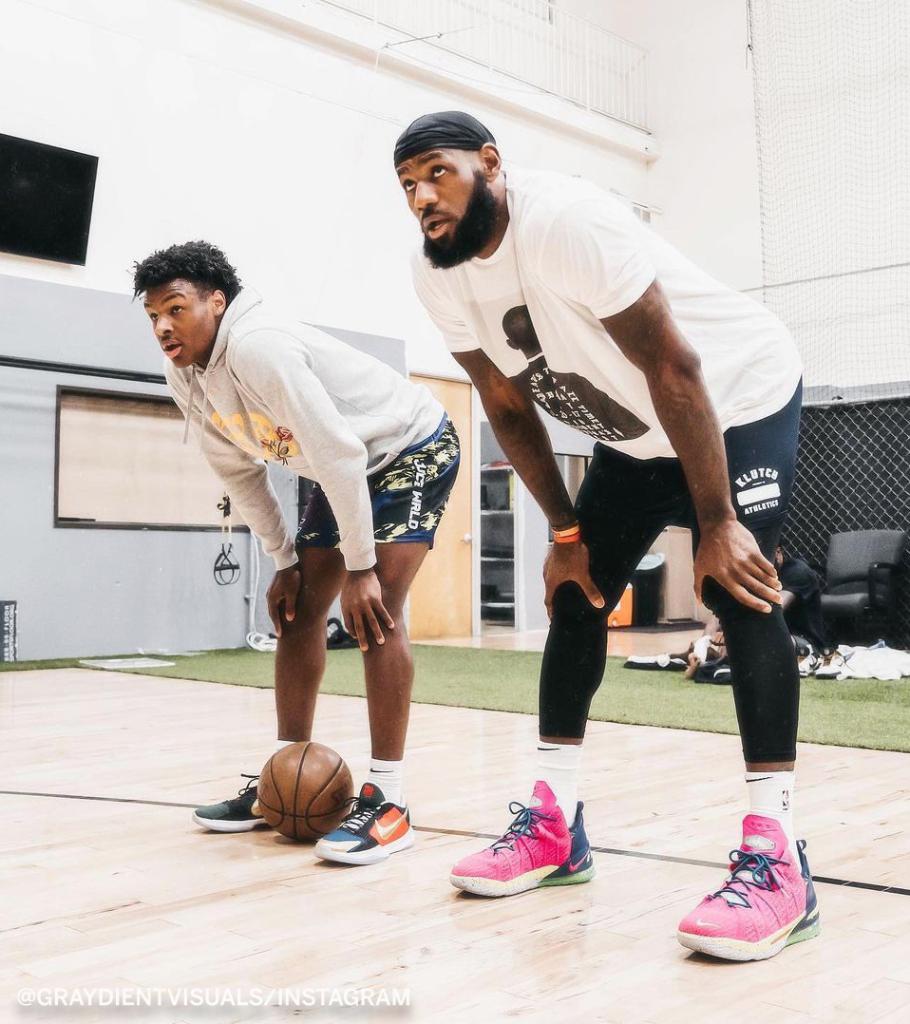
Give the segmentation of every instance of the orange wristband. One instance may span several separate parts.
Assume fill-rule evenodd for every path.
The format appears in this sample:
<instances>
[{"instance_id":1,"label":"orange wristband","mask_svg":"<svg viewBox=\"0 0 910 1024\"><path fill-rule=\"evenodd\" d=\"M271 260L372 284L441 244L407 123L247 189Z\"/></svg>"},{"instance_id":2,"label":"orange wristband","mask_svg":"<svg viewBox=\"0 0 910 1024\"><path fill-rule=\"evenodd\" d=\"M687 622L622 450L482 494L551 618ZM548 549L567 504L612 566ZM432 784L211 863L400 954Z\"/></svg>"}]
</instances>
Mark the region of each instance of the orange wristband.
<instances>
[{"instance_id":1,"label":"orange wristband","mask_svg":"<svg viewBox=\"0 0 910 1024\"><path fill-rule=\"evenodd\" d=\"M580 524L576 524L563 530L553 530L553 538L555 543L563 544L580 542L581 538Z\"/></svg>"}]
</instances>

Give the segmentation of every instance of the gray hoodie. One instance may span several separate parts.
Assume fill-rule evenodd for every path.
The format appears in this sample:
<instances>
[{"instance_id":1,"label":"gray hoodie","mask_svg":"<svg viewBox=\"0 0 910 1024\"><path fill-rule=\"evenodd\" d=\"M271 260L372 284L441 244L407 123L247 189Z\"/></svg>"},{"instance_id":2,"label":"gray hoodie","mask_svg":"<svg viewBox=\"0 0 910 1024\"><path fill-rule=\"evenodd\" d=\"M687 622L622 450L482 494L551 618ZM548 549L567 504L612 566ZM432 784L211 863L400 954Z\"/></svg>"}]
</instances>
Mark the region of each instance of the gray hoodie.
<instances>
[{"instance_id":1,"label":"gray hoodie","mask_svg":"<svg viewBox=\"0 0 910 1024\"><path fill-rule=\"evenodd\" d=\"M312 327L271 315L256 292L244 288L228 307L222 319L208 367L180 369L165 359L166 382L186 419L185 440L192 418L197 420L202 451L239 511L279 570L295 563L294 542L269 481L265 461L279 461L301 476L317 481L325 492L337 520L345 564L349 570L368 568L375 563L372 513L367 477L382 470L404 449L433 434L445 412L425 386L413 384L381 362Z\"/></svg>"}]
</instances>

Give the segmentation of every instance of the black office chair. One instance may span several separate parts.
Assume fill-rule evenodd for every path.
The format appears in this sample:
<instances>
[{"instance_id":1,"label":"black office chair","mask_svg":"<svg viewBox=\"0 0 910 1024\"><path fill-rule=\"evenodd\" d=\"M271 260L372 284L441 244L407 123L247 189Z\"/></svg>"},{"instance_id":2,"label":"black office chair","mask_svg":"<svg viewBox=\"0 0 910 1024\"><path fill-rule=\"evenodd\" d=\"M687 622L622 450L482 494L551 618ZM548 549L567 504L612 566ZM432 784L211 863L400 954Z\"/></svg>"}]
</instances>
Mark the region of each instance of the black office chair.
<instances>
[{"instance_id":1,"label":"black office chair","mask_svg":"<svg viewBox=\"0 0 910 1024\"><path fill-rule=\"evenodd\" d=\"M889 619L895 606L896 594L896 578L900 568L907 536L904 530L865 530L837 533L830 537L826 569L827 586L821 598L823 613L826 619L856 625L863 616L871 612L882 614Z\"/></svg>"}]
</instances>

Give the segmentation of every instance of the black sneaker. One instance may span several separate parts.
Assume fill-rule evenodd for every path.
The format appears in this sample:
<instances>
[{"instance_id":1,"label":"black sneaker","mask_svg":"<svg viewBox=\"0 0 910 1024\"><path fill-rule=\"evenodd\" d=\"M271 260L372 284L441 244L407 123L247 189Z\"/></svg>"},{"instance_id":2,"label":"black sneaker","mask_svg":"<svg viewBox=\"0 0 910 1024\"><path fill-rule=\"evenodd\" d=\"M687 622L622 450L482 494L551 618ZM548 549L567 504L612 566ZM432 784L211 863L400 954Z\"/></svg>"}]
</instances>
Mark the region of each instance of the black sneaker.
<instances>
[{"instance_id":1,"label":"black sneaker","mask_svg":"<svg viewBox=\"0 0 910 1024\"><path fill-rule=\"evenodd\" d=\"M211 831L227 833L236 833L249 831L259 827L269 827L255 805L257 797L257 789L256 782L260 776L242 774L243 778L249 780L239 792L237 797L215 804L197 808L192 817L195 823Z\"/></svg>"},{"instance_id":2,"label":"black sneaker","mask_svg":"<svg viewBox=\"0 0 910 1024\"><path fill-rule=\"evenodd\" d=\"M355 865L374 863L386 859L393 853L409 848L414 842L414 835L410 823L408 809L386 800L380 788L370 783L365 783L348 816L336 829L319 840L314 850L316 856L326 860Z\"/></svg>"}]
</instances>

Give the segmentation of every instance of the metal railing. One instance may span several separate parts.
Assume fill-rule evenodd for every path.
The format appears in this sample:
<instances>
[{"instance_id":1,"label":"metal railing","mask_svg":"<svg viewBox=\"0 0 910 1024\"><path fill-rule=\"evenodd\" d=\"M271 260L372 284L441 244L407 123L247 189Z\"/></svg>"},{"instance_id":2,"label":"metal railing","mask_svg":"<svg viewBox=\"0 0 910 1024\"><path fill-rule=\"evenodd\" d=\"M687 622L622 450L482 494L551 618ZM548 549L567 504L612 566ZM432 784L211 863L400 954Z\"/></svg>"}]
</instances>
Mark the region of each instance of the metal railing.
<instances>
[{"instance_id":1,"label":"metal railing","mask_svg":"<svg viewBox=\"0 0 910 1024\"><path fill-rule=\"evenodd\" d=\"M548 0L321 0L331 6L347 10L490 69L592 111L641 128L647 128L646 77L647 51L562 8Z\"/></svg>"}]
</instances>

